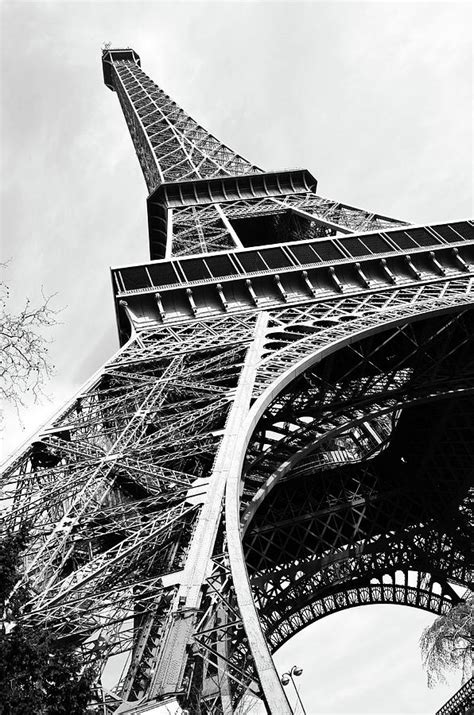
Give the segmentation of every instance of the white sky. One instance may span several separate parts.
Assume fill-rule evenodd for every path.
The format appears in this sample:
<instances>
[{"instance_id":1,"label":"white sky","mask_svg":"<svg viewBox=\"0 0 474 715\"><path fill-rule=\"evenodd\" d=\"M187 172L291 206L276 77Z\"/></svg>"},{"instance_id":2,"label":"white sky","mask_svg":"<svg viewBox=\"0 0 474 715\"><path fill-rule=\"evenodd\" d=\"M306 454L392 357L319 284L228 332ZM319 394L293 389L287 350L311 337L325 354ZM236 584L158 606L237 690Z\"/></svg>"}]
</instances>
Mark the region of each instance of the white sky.
<instances>
[{"instance_id":1,"label":"white sky","mask_svg":"<svg viewBox=\"0 0 474 715\"><path fill-rule=\"evenodd\" d=\"M46 293L57 293L56 304L64 307L60 324L51 333L56 374L48 388L52 402L23 411L24 430L9 411L5 433L5 452L14 448L115 351L117 344L109 267L147 259L146 189L116 96L101 83L100 46L105 41L133 47L141 56L143 69L195 118L222 140L265 169L305 166L318 178L320 194L417 223L460 219L472 215L472 11L470 2L173 2L3 2L0 6L2 25L2 112L1 135L2 194L2 256L12 259L7 278L12 288L12 307L20 306L27 295L37 301L42 285ZM276 655L279 669L302 665L301 688L309 713L433 713L457 686L428 692L419 664L418 637L433 616L410 609L384 606L359 608L327 618L302 632Z\"/></svg>"}]
</instances>

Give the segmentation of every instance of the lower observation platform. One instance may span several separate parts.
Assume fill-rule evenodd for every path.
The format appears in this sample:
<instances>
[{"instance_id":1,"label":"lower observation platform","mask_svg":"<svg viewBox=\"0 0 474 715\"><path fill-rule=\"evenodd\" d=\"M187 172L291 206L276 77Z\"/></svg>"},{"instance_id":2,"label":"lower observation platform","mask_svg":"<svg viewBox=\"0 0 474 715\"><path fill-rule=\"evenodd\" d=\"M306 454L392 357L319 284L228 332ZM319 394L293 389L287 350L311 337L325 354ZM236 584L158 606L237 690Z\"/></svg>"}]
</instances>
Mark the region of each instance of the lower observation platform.
<instances>
[{"instance_id":1,"label":"lower observation platform","mask_svg":"<svg viewBox=\"0 0 474 715\"><path fill-rule=\"evenodd\" d=\"M326 300L332 295L368 292L409 284L441 281L458 275L464 276L474 270L474 224L471 220L430 226L419 226L352 235L283 243L259 247L154 261L143 264L111 269L120 338L123 344L130 334L130 322L138 332L157 323L170 324L227 313L234 313L265 309L312 300Z\"/></svg>"}]
</instances>

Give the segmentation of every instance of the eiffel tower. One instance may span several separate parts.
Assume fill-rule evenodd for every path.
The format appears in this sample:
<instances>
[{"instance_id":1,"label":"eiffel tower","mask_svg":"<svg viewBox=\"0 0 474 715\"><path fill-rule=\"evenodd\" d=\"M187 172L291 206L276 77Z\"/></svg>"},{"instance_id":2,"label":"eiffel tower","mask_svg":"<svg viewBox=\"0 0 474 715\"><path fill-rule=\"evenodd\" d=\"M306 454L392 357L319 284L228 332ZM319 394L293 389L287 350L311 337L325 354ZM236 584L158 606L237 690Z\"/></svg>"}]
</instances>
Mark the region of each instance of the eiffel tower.
<instances>
[{"instance_id":1,"label":"eiffel tower","mask_svg":"<svg viewBox=\"0 0 474 715\"><path fill-rule=\"evenodd\" d=\"M104 82L118 97L147 185L150 262L111 270L121 347L23 451L13 456L2 476L5 530L32 524L21 582L34 587L23 621L33 628L46 625L56 637L72 643L97 673L90 711L103 714L156 712L235 713L249 697L259 698L270 714L292 713L272 660L272 653L307 625L336 611L365 604L396 603L445 615L471 584L469 570L472 512L468 499L474 444L474 225L471 220L419 227L320 196L314 176L306 169L266 172L243 159L196 123L144 73L135 50L106 48L102 54Z\"/></svg>"}]
</instances>

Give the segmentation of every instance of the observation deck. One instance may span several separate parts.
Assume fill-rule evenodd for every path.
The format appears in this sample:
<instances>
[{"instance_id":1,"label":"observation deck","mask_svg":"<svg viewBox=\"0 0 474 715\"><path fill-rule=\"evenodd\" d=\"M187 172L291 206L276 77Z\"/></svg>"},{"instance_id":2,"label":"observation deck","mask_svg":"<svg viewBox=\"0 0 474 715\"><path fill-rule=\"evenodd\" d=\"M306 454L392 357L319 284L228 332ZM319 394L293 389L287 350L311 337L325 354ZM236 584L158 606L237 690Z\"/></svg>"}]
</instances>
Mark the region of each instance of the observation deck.
<instances>
[{"instance_id":1,"label":"observation deck","mask_svg":"<svg viewBox=\"0 0 474 715\"><path fill-rule=\"evenodd\" d=\"M179 257L111 269L118 324L122 343L128 338L131 321L137 331L157 323L169 325L184 321L246 311L268 309L345 295L367 293L410 285L415 281L421 284L439 282L458 275L462 277L474 271L474 223L469 221L406 228L288 242L242 249Z\"/></svg>"}]
</instances>

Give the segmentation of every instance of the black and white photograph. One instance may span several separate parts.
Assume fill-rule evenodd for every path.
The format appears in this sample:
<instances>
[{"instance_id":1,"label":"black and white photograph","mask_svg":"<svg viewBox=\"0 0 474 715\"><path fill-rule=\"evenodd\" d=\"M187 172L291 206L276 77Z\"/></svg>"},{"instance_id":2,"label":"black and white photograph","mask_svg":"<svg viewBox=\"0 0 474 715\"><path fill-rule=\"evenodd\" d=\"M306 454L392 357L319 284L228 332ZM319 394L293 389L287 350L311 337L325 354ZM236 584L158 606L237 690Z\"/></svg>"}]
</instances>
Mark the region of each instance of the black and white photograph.
<instances>
[{"instance_id":1,"label":"black and white photograph","mask_svg":"<svg viewBox=\"0 0 474 715\"><path fill-rule=\"evenodd\" d=\"M0 715L472 715L474 393L473 4L465 0L4 0L0 4L1 91L0 424Z\"/></svg>"}]
</instances>

